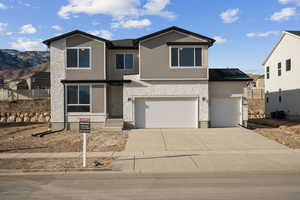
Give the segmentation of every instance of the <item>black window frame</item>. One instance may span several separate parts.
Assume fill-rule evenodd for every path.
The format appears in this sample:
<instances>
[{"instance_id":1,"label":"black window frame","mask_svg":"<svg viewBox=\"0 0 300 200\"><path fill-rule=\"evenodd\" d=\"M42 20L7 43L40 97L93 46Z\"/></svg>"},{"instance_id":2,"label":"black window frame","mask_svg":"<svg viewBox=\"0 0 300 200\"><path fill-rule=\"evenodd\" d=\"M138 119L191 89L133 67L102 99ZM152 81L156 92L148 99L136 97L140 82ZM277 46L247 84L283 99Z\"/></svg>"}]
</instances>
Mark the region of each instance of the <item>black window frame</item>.
<instances>
[{"instance_id":1,"label":"black window frame","mask_svg":"<svg viewBox=\"0 0 300 200\"><path fill-rule=\"evenodd\" d=\"M203 67L203 48L201 47L180 47L172 46L174 47L170 47L170 65L169 63L170 68L196 68ZM193 49L193 65L187 66L181 65L182 61L181 62L181 57L182 55L180 51L184 49ZM173 55L176 51L177 50L176 56L174 55ZM196 52L199 51L199 53L197 54ZM172 59L175 58L175 60ZM176 64L175 62L176 59ZM196 56L198 55L198 57ZM177 60L176 58L177 56Z\"/></svg>"},{"instance_id":2,"label":"black window frame","mask_svg":"<svg viewBox=\"0 0 300 200\"><path fill-rule=\"evenodd\" d=\"M287 73L289 71L291 71L291 59L287 59L286 62L286 69Z\"/></svg>"},{"instance_id":3,"label":"black window frame","mask_svg":"<svg viewBox=\"0 0 300 200\"><path fill-rule=\"evenodd\" d=\"M69 84L65 86L66 88L66 100L67 98L66 104L66 108L68 113L72 113L77 112L87 113L91 112L92 98L92 86L89 84ZM80 96L82 91L80 91L80 87L88 87L89 89L89 97L88 102L90 103L82 103L82 99L81 101L82 96ZM76 95L77 101L73 103L69 103L69 87L77 87L77 93Z\"/></svg>"},{"instance_id":4,"label":"black window frame","mask_svg":"<svg viewBox=\"0 0 300 200\"><path fill-rule=\"evenodd\" d=\"M270 77L270 67L268 65L266 68L266 78L269 79Z\"/></svg>"},{"instance_id":5,"label":"black window frame","mask_svg":"<svg viewBox=\"0 0 300 200\"><path fill-rule=\"evenodd\" d=\"M92 63L92 48L90 47L68 47L66 50L66 68L69 69L91 69ZM88 50L89 55L88 55L89 57L88 62L88 66L81 66L82 61L81 63L80 61L81 59L80 50ZM69 65L69 61L68 57L69 55L69 51L73 51L76 50L77 55L76 58L76 66Z\"/></svg>"},{"instance_id":6,"label":"black window frame","mask_svg":"<svg viewBox=\"0 0 300 200\"><path fill-rule=\"evenodd\" d=\"M282 76L282 65L280 61L277 65L278 75L278 76Z\"/></svg>"},{"instance_id":7,"label":"black window frame","mask_svg":"<svg viewBox=\"0 0 300 200\"><path fill-rule=\"evenodd\" d=\"M134 54L132 53L120 53L116 54L115 58L117 59L115 59L116 63L116 69L121 70L130 70L134 69ZM132 60L132 66L127 66L127 61L126 63L127 59L126 56L131 56ZM123 60L122 65L124 66L119 66L118 63L118 56L122 56L123 58Z\"/></svg>"}]
</instances>

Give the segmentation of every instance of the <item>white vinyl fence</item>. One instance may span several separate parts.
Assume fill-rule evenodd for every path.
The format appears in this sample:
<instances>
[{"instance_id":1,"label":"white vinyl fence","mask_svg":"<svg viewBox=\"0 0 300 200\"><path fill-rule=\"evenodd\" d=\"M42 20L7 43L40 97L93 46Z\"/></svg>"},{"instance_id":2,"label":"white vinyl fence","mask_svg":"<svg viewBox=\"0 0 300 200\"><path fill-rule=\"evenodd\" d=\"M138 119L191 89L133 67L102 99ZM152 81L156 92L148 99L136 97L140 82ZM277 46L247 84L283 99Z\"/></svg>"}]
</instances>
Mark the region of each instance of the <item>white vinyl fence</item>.
<instances>
[{"instance_id":1,"label":"white vinyl fence","mask_svg":"<svg viewBox=\"0 0 300 200\"><path fill-rule=\"evenodd\" d=\"M22 100L41 99L45 99L50 98L50 89L43 89L25 90L19 90L5 89L1 88L0 91L0 101L7 101Z\"/></svg>"}]
</instances>

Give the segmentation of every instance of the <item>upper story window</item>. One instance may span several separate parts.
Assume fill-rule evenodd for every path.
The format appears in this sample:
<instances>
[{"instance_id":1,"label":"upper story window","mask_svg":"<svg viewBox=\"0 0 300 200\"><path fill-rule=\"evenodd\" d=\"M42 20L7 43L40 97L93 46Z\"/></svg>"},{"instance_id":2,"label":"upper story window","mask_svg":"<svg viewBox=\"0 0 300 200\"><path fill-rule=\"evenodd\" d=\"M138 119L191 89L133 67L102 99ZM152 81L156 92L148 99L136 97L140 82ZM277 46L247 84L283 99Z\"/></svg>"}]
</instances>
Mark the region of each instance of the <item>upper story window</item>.
<instances>
[{"instance_id":1,"label":"upper story window","mask_svg":"<svg viewBox=\"0 0 300 200\"><path fill-rule=\"evenodd\" d=\"M291 71L291 59L287 59L289 60L286 60L286 71Z\"/></svg>"},{"instance_id":2,"label":"upper story window","mask_svg":"<svg viewBox=\"0 0 300 200\"><path fill-rule=\"evenodd\" d=\"M171 67L198 67L202 66L202 49L200 48L171 48Z\"/></svg>"},{"instance_id":3,"label":"upper story window","mask_svg":"<svg viewBox=\"0 0 300 200\"><path fill-rule=\"evenodd\" d=\"M270 67L268 65L266 68L266 78L269 79L270 77Z\"/></svg>"},{"instance_id":4,"label":"upper story window","mask_svg":"<svg viewBox=\"0 0 300 200\"><path fill-rule=\"evenodd\" d=\"M90 85L67 85L67 112L90 112Z\"/></svg>"},{"instance_id":5,"label":"upper story window","mask_svg":"<svg viewBox=\"0 0 300 200\"><path fill-rule=\"evenodd\" d=\"M116 68L119 69L132 69L134 65L134 61L133 54L116 54Z\"/></svg>"},{"instance_id":6,"label":"upper story window","mask_svg":"<svg viewBox=\"0 0 300 200\"><path fill-rule=\"evenodd\" d=\"M278 76L281 76L282 73L281 68L281 63L282 62L278 63Z\"/></svg>"},{"instance_id":7,"label":"upper story window","mask_svg":"<svg viewBox=\"0 0 300 200\"><path fill-rule=\"evenodd\" d=\"M68 48L67 51L67 68L90 68L91 62L91 57L90 48Z\"/></svg>"}]
</instances>

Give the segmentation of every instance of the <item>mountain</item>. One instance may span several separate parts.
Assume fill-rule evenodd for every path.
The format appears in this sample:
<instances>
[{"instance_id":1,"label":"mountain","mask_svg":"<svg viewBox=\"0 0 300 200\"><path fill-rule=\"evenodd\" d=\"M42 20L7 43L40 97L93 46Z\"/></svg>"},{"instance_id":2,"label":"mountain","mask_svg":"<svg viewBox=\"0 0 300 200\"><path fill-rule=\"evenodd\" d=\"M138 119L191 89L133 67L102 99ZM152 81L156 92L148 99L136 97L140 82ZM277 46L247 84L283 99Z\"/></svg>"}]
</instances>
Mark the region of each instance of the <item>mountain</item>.
<instances>
[{"instance_id":1,"label":"mountain","mask_svg":"<svg viewBox=\"0 0 300 200\"><path fill-rule=\"evenodd\" d=\"M0 78L4 78L5 82L16 79L21 79L29 77L32 74L37 71L49 71L49 65L50 55L49 51L20 51L12 49L0 49Z\"/></svg>"}]
</instances>

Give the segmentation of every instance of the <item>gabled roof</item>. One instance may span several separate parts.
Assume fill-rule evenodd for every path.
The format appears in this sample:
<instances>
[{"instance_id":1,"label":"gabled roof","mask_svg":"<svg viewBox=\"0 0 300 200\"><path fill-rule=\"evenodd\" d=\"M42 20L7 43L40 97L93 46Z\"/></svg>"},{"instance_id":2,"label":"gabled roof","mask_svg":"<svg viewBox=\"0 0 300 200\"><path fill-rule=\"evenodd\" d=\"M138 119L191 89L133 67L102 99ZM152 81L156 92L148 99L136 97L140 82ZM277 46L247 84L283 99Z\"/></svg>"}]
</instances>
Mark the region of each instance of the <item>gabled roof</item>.
<instances>
[{"instance_id":1,"label":"gabled roof","mask_svg":"<svg viewBox=\"0 0 300 200\"><path fill-rule=\"evenodd\" d=\"M110 42L110 41L105 39L88 33L78 30L76 30L69 32L52 38L51 38L44 41L42 42L45 44L48 46L49 46L51 42L67 37L77 34L80 34L91 38L94 39L105 42Z\"/></svg>"},{"instance_id":2,"label":"gabled roof","mask_svg":"<svg viewBox=\"0 0 300 200\"><path fill-rule=\"evenodd\" d=\"M237 68L212 68L210 69L209 70L209 81L252 81L253 79L239 69Z\"/></svg>"},{"instance_id":3,"label":"gabled roof","mask_svg":"<svg viewBox=\"0 0 300 200\"><path fill-rule=\"evenodd\" d=\"M289 30L285 31L287 32L298 36L300 36L300 31L297 31L293 30L295 31Z\"/></svg>"},{"instance_id":4,"label":"gabled roof","mask_svg":"<svg viewBox=\"0 0 300 200\"><path fill-rule=\"evenodd\" d=\"M137 39L137 41L141 41L158 35L171 31L176 31L191 35L195 37L208 40L210 43L210 47L215 41L215 40L211 38L195 33L178 27L174 26L167 28L150 34L148 35L143 36Z\"/></svg>"},{"instance_id":5,"label":"gabled roof","mask_svg":"<svg viewBox=\"0 0 300 200\"><path fill-rule=\"evenodd\" d=\"M296 31L288 30L287 31L283 31L283 32L280 38L276 43L272 49L271 51L263 62L263 65L265 65L268 60L276 48L282 40L283 38L286 34L293 35L300 39L300 31Z\"/></svg>"}]
</instances>

